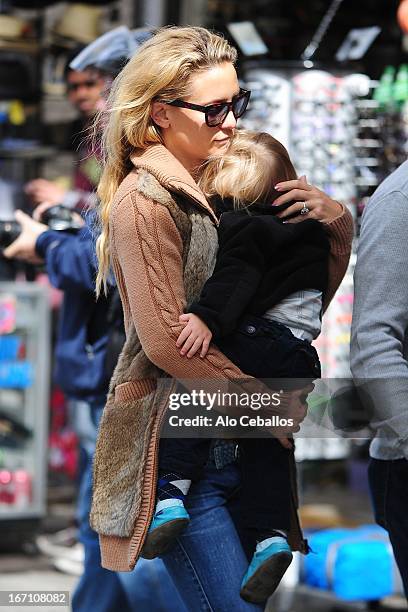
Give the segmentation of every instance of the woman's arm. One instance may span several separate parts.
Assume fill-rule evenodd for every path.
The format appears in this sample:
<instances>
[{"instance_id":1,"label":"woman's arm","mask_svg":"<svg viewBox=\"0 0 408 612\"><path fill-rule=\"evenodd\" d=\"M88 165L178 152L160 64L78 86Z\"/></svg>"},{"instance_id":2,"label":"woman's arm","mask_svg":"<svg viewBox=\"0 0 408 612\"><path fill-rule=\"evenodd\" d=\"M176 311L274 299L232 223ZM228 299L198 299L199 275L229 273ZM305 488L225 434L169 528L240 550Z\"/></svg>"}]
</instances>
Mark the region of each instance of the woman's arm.
<instances>
[{"instance_id":1,"label":"woman's arm","mask_svg":"<svg viewBox=\"0 0 408 612\"><path fill-rule=\"evenodd\" d=\"M354 233L353 219L351 213L345 206L334 200L322 191L306 182L305 176L295 181L287 181L276 185L275 189L283 194L273 202L273 205L280 205L294 202L290 206L276 216L283 218L298 213L297 216L287 221L289 223L296 223L312 218L322 222L327 232L330 244L328 286L324 297L323 310L326 310L346 273L351 252L352 241ZM299 214L305 204L310 211L306 214Z\"/></svg>"},{"instance_id":2,"label":"woman's arm","mask_svg":"<svg viewBox=\"0 0 408 612\"><path fill-rule=\"evenodd\" d=\"M184 326L179 321L179 317L184 311L186 302L183 279L183 264L182 260L183 246L180 235L168 210L163 206L145 198L139 192L130 192L117 204L112 214L111 240L113 267L120 292L129 302L129 311L126 307L124 312L126 319L131 316L144 351L151 362L173 377L181 381L187 389L196 390L205 387L206 391L248 394L261 392L269 395L274 392L257 380L244 374L214 346L211 346L205 357L201 358L198 353L188 359L180 354L176 341ZM299 429L298 424L305 416L304 389L280 394L279 414L290 416L294 424L289 428L292 433ZM239 416L249 410L238 401L237 405L218 406L219 410ZM280 437L280 443L287 448L291 448L291 443L287 438L288 428L273 428L272 436Z\"/></svg>"},{"instance_id":3,"label":"woman's arm","mask_svg":"<svg viewBox=\"0 0 408 612\"><path fill-rule=\"evenodd\" d=\"M328 273L328 283L323 302L323 312L325 312L343 279L347 269L351 252L352 241L354 233L354 227L352 215L348 209L342 205L343 211L341 215L333 220L325 223L324 226L329 238L330 246Z\"/></svg>"}]
</instances>

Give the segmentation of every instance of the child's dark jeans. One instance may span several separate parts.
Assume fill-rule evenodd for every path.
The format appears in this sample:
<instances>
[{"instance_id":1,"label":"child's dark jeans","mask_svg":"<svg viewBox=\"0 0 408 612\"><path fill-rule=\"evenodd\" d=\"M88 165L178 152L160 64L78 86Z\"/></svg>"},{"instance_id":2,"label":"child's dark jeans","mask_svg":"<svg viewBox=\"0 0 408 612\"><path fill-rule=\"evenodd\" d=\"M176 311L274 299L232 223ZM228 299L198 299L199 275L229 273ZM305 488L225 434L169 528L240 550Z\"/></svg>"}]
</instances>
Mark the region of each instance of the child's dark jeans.
<instances>
[{"instance_id":1,"label":"child's dark jeans","mask_svg":"<svg viewBox=\"0 0 408 612\"><path fill-rule=\"evenodd\" d=\"M285 325L254 316L245 316L235 332L217 342L218 348L246 374L259 378L315 379L321 376L320 363L316 350L309 342L296 338ZM290 466L292 450L285 449L276 438L241 438L239 442L242 476L241 510L243 523L247 529L265 533L275 529L288 531L291 505L291 491ZM201 439L162 439L160 443L159 470L173 471L188 479L198 480L202 470L208 461L209 447L209 440Z\"/></svg>"}]
</instances>

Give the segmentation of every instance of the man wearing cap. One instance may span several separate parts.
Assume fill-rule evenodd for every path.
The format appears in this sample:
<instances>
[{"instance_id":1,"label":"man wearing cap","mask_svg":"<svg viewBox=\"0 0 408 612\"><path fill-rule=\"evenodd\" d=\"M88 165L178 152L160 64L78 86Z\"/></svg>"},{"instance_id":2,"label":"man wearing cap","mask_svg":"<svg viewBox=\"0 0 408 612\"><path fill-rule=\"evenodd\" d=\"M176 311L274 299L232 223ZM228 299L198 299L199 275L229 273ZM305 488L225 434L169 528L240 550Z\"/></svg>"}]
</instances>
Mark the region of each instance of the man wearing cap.
<instances>
[{"instance_id":1,"label":"man wearing cap","mask_svg":"<svg viewBox=\"0 0 408 612\"><path fill-rule=\"evenodd\" d=\"M90 527L89 520L92 490L92 462L95 449L97 428L105 401L111 374L107 367L109 344L108 329L110 324L111 296L95 298L95 280L97 265L92 229L93 223L92 214L87 215L86 223L77 234L61 231L54 231L20 211L16 211L16 217L22 228L21 234L4 252L5 256L35 263L44 262L52 285L64 291L64 298L55 353L55 378L71 402L72 425L78 436L82 458L77 508L80 540L84 546L85 556L83 572L72 596L72 612L187 612L161 560L147 561L141 558L133 572L127 573L112 572L101 567L101 563L98 534Z\"/></svg>"},{"instance_id":2,"label":"man wearing cap","mask_svg":"<svg viewBox=\"0 0 408 612\"><path fill-rule=\"evenodd\" d=\"M52 284L64 291L64 305L61 315L56 352L56 374L60 385L71 400L74 428L78 435L84 460L80 477L78 511L80 537L85 549L84 571L74 591L72 601L73 612L129 612L147 610L151 612L183 612L185 608L161 560L140 561L133 572L126 574L113 573L101 567L98 535L91 529L89 522L92 488L92 464L97 428L106 396L110 376L106 367L110 302L110 298L95 298L96 257L92 228L94 214L87 215L84 227L76 234L54 231L17 210L16 217L22 227L21 235L4 252L4 256L37 263L44 261ZM84 118L89 120L103 103L101 95L106 80L93 69L74 71L70 69L67 74L68 89L71 102L80 109ZM42 210L58 201L58 192L50 190L54 185L49 183L48 202L39 205L37 210ZM96 80L92 83L86 81L92 76Z\"/></svg>"},{"instance_id":3,"label":"man wearing cap","mask_svg":"<svg viewBox=\"0 0 408 612\"><path fill-rule=\"evenodd\" d=\"M34 206L38 206L35 212L35 217L39 220L42 213L49 207L56 204L60 204L79 211L94 206L96 202L96 189L100 176L100 163L98 159L98 151L92 142L89 130L93 118L98 111L103 109L104 104L103 93L105 89L105 81L97 72L91 69L80 71L73 70L68 67L66 71L66 81L68 98L72 105L78 110L80 117L72 126L71 146L76 156L73 179L73 186L71 190L65 189L55 183L42 178L34 179L27 184L25 190Z\"/></svg>"}]
</instances>

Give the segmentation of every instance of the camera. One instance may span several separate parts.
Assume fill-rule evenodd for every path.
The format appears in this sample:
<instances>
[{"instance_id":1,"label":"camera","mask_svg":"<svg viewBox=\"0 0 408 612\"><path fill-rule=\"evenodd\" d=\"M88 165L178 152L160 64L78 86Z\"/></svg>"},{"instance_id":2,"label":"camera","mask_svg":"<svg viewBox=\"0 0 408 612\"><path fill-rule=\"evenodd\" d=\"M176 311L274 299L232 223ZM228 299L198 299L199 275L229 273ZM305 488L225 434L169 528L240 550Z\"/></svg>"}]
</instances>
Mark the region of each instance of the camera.
<instances>
[{"instance_id":1,"label":"camera","mask_svg":"<svg viewBox=\"0 0 408 612\"><path fill-rule=\"evenodd\" d=\"M40 221L48 226L52 230L73 232L77 232L82 226L82 224L78 222L76 216L72 210L61 205L56 205L47 209L42 215ZM21 227L19 223L15 221L10 221L0 220L0 248L3 249L7 247L18 238L21 232Z\"/></svg>"}]
</instances>

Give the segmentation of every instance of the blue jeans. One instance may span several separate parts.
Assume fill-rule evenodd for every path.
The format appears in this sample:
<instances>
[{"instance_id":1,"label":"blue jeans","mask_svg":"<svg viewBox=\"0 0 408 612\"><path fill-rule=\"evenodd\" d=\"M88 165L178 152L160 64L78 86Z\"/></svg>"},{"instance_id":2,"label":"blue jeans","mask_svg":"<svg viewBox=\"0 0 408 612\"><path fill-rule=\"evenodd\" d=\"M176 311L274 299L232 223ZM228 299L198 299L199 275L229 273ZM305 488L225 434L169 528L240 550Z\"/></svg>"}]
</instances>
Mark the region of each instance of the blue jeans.
<instances>
[{"instance_id":1,"label":"blue jeans","mask_svg":"<svg viewBox=\"0 0 408 612\"><path fill-rule=\"evenodd\" d=\"M71 420L73 428L79 437L81 456L81 464L77 509L77 518L79 526L79 536L85 550L84 571L72 596L72 612L187 612L161 560L157 559L150 561L140 559L132 573L116 573L102 568L98 536L89 526L89 514L92 496L92 461L95 448L96 434L103 407L94 407L84 402L71 402Z\"/></svg>"},{"instance_id":2,"label":"blue jeans","mask_svg":"<svg viewBox=\"0 0 408 612\"><path fill-rule=\"evenodd\" d=\"M203 478L191 486L186 503L191 520L189 525L172 550L163 557L165 565L179 591L188 610L192 612L241 612L259 611L264 608L247 603L239 596L241 580L249 564L241 541L245 536L239 524L239 492L241 481L240 468L235 462L219 470L215 466L214 461L210 459L204 471ZM255 542L249 542L247 551L254 550Z\"/></svg>"}]
</instances>

